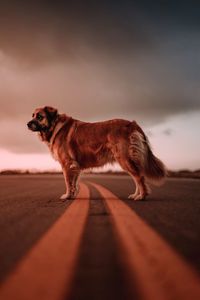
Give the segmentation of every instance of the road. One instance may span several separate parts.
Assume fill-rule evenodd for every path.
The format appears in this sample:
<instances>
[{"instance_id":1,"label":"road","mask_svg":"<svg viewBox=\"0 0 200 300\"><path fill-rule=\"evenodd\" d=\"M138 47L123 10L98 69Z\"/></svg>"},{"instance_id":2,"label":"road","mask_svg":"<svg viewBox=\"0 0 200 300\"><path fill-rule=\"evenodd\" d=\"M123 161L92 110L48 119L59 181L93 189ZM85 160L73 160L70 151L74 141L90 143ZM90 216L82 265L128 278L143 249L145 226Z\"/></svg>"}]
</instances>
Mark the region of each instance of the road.
<instances>
[{"instance_id":1,"label":"road","mask_svg":"<svg viewBox=\"0 0 200 300\"><path fill-rule=\"evenodd\" d=\"M153 188L152 193L147 200L138 202L126 199L128 195L133 192L134 186L129 176L105 175L82 175L81 182L85 184L82 188L81 201L74 204L77 200L64 202L58 199L64 190L64 182L61 175L18 175L6 176L1 175L0 180L0 209L1 213L0 222L0 299L13 300L12 288L15 292L14 283L18 287L21 283L24 294L23 278L22 274L26 268L26 274L32 269L42 245L45 250L44 258L40 258L43 262L51 250L60 261L51 256L51 269L55 268L54 276L50 280L47 273L46 283L55 284L63 273L64 282L69 282L69 287L59 281L63 291L55 285L55 291L59 290L59 293L51 293L52 299L68 299L72 300L91 299L137 299L170 299L182 293L186 295L185 299L194 299L198 293L198 278L200 271L200 259L199 255L200 247L200 181L191 179L168 179L164 186ZM171 263L170 269L181 270L175 275L171 274L172 279L167 277L165 281L174 286L170 295L165 286L156 279L149 284L144 283L140 286L141 278L145 278L149 282L153 276L148 265L156 260L154 267L157 273L160 267L167 268L167 262L156 249L162 251ZM182 288L184 281L191 281L191 289L196 291L193 298L187 296ZM72 271L66 278L65 269L59 271L65 263ZM43 271L40 262L35 279ZM45 298L45 291L39 299L51 299L49 295ZM4 294L8 296L1 297L1 288ZM141 251L134 247L139 244ZM139 260L144 266L140 269ZM58 245L65 251L59 251ZM86 198L86 187L89 191ZM140 256L143 250L144 259ZM19 296L19 300L23 300L23 296ZM149 249L146 255L144 249ZM151 257L147 257L152 250ZM77 209L81 209L82 213L78 212ZM26 288L30 294L31 289ZM58 236L61 231L63 236ZM73 252L69 245L73 246ZM33 288L35 293L37 286Z\"/></svg>"}]
</instances>

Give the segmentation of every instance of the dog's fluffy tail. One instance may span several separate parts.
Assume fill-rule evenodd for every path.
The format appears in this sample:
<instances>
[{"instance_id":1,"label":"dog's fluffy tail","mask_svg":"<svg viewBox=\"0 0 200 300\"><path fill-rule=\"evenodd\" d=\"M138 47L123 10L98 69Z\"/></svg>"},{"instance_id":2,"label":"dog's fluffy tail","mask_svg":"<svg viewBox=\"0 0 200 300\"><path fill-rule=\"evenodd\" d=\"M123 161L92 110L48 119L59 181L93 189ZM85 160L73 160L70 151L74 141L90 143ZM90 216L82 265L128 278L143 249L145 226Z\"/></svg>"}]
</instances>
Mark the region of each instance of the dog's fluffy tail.
<instances>
[{"instance_id":1,"label":"dog's fluffy tail","mask_svg":"<svg viewBox=\"0 0 200 300\"><path fill-rule=\"evenodd\" d=\"M130 146L133 162L136 158L137 162L140 156L140 165L142 168L142 172L147 179L149 181L153 184L157 185L161 185L164 181L167 175L167 170L165 166L162 161L155 156L152 151L151 148L149 141L147 137L143 131L137 124L135 121L133 124L135 129L132 133L130 137L131 147Z\"/></svg>"},{"instance_id":2,"label":"dog's fluffy tail","mask_svg":"<svg viewBox=\"0 0 200 300\"><path fill-rule=\"evenodd\" d=\"M165 166L162 161L155 156L152 151L150 146L149 142L147 142L146 147L146 154L144 162L144 172L146 176L149 180L151 182L154 184L159 185L163 183L167 175L167 171Z\"/></svg>"}]
</instances>

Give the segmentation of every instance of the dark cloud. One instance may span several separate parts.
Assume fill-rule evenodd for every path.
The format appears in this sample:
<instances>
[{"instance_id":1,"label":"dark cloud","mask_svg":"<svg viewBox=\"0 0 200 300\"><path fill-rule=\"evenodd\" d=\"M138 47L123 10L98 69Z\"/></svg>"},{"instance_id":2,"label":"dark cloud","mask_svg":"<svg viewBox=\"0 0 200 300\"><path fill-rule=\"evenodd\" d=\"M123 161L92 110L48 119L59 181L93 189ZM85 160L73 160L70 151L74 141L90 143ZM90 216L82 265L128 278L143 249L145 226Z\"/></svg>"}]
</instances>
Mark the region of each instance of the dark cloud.
<instances>
[{"instance_id":1,"label":"dark cloud","mask_svg":"<svg viewBox=\"0 0 200 300\"><path fill-rule=\"evenodd\" d=\"M138 17L139 12L136 5L131 6L127 3L103 1L99 2L91 1L77 1L73 2L57 1L51 2L42 1L38 3L37 2L21 1L22 2L15 1L11 3L0 3L0 38L2 50L29 66L33 66L51 61L75 60L83 58L88 48L93 51L97 51L106 56L113 55L122 55L137 51L142 48L151 47L152 41Z\"/></svg>"},{"instance_id":2,"label":"dark cloud","mask_svg":"<svg viewBox=\"0 0 200 300\"><path fill-rule=\"evenodd\" d=\"M155 1L126 1L128 0L114 1L105 0L99 1L43 1L7 1L3 0L0 4L0 39L1 49L9 55L14 56L27 66L32 67L52 61L56 61L84 59L88 49L99 53L100 56L113 57L119 57L133 53L150 51L156 47L157 38L164 35L169 31L180 30L178 31L193 30L200 27L199 15L200 3L192 1Z\"/></svg>"}]
</instances>

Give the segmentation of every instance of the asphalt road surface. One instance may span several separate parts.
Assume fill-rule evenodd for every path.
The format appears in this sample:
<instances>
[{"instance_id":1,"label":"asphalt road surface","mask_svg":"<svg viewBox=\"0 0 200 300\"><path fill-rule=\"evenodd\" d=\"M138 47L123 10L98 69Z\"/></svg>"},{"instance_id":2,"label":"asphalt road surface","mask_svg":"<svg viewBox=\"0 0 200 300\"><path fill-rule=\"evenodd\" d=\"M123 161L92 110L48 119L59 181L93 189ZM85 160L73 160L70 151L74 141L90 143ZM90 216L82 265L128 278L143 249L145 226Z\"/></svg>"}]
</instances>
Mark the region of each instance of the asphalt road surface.
<instances>
[{"instance_id":1,"label":"asphalt road surface","mask_svg":"<svg viewBox=\"0 0 200 300\"><path fill-rule=\"evenodd\" d=\"M163 186L152 188L152 194L144 201L127 200L127 196L133 192L134 186L129 176L113 175L83 175L81 180L89 189L90 195L88 199L89 210L80 236L80 241L76 258L76 264L72 266L75 270L73 278L70 282L70 289L68 293L62 293L62 297L52 297L52 299L68 299L72 300L93 299L97 300L106 299L154 299L150 296L141 296L137 280L128 275L130 270L126 270L124 259L120 253L119 241L117 237L117 230L114 225L115 219L115 211L109 210L107 203L103 199L101 191L94 183L104 188L113 194L106 196L108 200L116 196L120 205L123 201L122 215L126 215L126 208L130 208L127 213L127 220L130 211L134 212L144 223L164 241L181 260L185 264L199 277L200 270L200 181L192 179L168 179ZM29 254L40 241L55 225L76 201L62 201L58 198L64 191L64 181L62 175L15 175L5 176L1 175L0 180L0 280L2 287L11 278L17 268ZM69 228L63 228L63 232L70 235L71 227L76 228L76 217ZM68 256L68 247L64 252L57 250L61 258ZM124 220L116 214L116 225L119 219L122 228ZM139 244L144 248L146 236L142 233L144 240ZM129 226L134 226L132 218ZM135 227L137 233L137 219ZM116 207L116 213L120 210ZM121 237L126 234L122 232ZM41 300L46 298L41 296Z\"/></svg>"}]
</instances>

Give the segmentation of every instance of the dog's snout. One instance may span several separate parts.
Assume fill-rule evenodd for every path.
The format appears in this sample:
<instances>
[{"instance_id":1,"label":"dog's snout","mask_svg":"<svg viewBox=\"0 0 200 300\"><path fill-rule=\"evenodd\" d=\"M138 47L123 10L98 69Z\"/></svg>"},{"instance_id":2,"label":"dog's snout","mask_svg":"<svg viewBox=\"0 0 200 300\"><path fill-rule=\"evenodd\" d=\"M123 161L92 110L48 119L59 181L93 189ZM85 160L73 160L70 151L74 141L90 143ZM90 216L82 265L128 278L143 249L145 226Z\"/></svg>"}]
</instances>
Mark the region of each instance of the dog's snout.
<instances>
[{"instance_id":1,"label":"dog's snout","mask_svg":"<svg viewBox=\"0 0 200 300\"><path fill-rule=\"evenodd\" d=\"M27 123L27 127L30 128L31 128L32 124L32 121L30 121Z\"/></svg>"},{"instance_id":2,"label":"dog's snout","mask_svg":"<svg viewBox=\"0 0 200 300\"><path fill-rule=\"evenodd\" d=\"M32 120L28 122L27 125L28 129L32 130L33 131L38 131L39 129L38 124L33 120Z\"/></svg>"}]
</instances>

